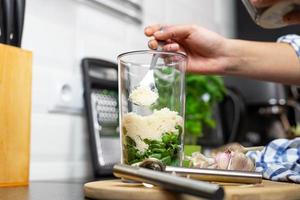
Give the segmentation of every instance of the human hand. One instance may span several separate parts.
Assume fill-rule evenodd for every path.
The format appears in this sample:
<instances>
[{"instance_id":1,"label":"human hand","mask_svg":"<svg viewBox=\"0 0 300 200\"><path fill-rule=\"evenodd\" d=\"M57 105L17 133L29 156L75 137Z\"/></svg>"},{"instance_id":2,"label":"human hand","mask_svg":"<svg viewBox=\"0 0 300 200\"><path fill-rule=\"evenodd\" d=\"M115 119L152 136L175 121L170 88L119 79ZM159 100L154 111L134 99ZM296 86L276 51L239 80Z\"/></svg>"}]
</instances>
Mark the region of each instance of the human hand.
<instances>
[{"instance_id":1,"label":"human hand","mask_svg":"<svg viewBox=\"0 0 300 200\"><path fill-rule=\"evenodd\" d=\"M291 25L294 24L300 24L300 10L295 10L289 13L284 16L283 17L284 22ZM286 0L251 0L251 2L254 6L259 8L268 7L279 2L288 1ZM298 0L293 0L294 3L300 5L300 1Z\"/></svg>"},{"instance_id":2,"label":"human hand","mask_svg":"<svg viewBox=\"0 0 300 200\"><path fill-rule=\"evenodd\" d=\"M164 41L163 51L182 52L188 56L187 71L196 73L238 76L262 80L281 82L285 84L300 84L299 77L300 71L299 64L299 60L294 50L289 44L283 43L259 42L230 39L225 38L215 33L201 27L193 25L176 25L172 26L152 25L145 28L145 35L151 37L148 46L152 49L156 49L158 45L158 41Z\"/></svg>"},{"instance_id":3,"label":"human hand","mask_svg":"<svg viewBox=\"0 0 300 200\"><path fill-rule=\"evenodd\" d=\"M158 41L164 41L165 45L163 46L163 50L167 51L176 52L182 52L186 54L188 58L187 71L192 72L204 74L223 74L229 64L229 51L227 51L227 39L215 33L201 27L194 25L182 25L164 26L157 24L159 25L152 25L145 28L145 35L151 37L148 46L152 49L156 49L158 45Z\"/></svg>"}]
</instances>

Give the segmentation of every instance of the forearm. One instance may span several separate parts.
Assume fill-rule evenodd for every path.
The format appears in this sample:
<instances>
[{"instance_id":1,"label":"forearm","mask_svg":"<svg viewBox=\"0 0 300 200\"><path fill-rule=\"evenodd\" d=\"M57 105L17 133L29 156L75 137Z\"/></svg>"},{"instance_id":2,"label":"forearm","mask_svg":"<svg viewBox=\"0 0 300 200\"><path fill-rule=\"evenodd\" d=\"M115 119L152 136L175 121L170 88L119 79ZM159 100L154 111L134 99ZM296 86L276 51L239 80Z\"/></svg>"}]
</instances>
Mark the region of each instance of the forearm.
<instances>
[{"instance_id":1,"label":"forearm","mask_svg":"<svg viewBox=\"0 0 300 200\"><path fill-rule=\"evenodd\" d=\"M256 42L237 40L228 40L226 50L229 55L228 64L225 68L225 75L234 75L257 79L279 82L286 84L300 84L300 63L298 58L293 48L289 44L283 43L278 43Z\"/></svg>"}]
</instances>

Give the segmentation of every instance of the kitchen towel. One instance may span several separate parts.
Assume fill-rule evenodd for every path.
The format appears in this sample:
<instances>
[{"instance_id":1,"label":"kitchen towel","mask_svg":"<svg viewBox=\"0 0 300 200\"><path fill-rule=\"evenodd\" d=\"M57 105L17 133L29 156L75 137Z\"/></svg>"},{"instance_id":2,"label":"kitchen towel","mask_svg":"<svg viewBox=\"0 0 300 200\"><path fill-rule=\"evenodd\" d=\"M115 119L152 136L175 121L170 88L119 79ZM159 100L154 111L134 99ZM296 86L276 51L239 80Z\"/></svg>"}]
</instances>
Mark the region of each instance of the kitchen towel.
<instances>
[{"instance_id":1,"label":"kitchen towel","mask_svg":"<svg viewBox=\"0 0 300 200\"><path fill-rule=\"evenodd\" d=\"M263 172L263 177L275 181L282 181L300 183L300 138L296 138L292 140L282 139L278 139L274 140L267 145L262 151L251 151L247 153L247 156L254 160L256 165L256 172Z\"/></svg>"},{"instance_id":2,"label":"kitchen towel","mask_svg":"<svg viewBox=\"0 0 300 200\"><path fill-rule=\"evenodd\" d=\"M288 34L290 35L285 35L279 38L278 38L277 42L281 42L290 44L294 49L296 54L297 54L297 55L300 60L300 35L292 34Z\"/></svg>"}]
</instances>

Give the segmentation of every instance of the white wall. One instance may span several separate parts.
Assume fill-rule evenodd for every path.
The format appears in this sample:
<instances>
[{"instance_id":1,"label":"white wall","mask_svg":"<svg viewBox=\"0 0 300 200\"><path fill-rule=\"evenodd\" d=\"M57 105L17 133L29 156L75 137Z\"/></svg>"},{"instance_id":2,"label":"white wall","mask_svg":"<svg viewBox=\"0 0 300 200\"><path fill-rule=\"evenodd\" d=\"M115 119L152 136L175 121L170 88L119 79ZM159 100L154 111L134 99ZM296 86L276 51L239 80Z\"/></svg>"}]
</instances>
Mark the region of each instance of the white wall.
<instances>
[{"instance_id":1,"label":"white wall","mask_svg":"<svg viewBox=\"0 0 300 200\"><path fill-rule=\"evenodd\" d=\"M174 23L178 24L187 23L199 24L227 36L233 36L234 28L232 21L232 0L184 0L143 0L144 13L143 18L143 25L139 26L133 23L129 23L121 18L111 14L103 8L84 3L84 0L27 0L27 6L23 44L24 48L32 50L34 54L33 69L32 123L31 140L31 180L77 179L92 176L88 144L87 129L83 113L79 111L82 106L82 95L80 61L85 56L108 59L116 62L116 57L120 52L147 48L147 39L143 34L144 26L153 23ZM74 91L72 103L75 110L74 114L55 112L55 106L59 99L59 88L66 82L71 83Z\"/></svg>"}]
</instances>

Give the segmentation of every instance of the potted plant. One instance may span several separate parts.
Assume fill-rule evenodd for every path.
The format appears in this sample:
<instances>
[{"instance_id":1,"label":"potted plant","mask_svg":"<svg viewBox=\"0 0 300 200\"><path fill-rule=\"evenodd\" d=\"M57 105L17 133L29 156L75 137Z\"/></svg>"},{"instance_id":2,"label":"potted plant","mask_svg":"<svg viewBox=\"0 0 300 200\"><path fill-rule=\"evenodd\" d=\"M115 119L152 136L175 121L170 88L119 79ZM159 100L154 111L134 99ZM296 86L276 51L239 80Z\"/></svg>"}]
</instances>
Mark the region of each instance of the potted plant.
<instances>
[{"instance_id":1,"label":"potted plant","mask_svg":"<svg viewBox=\"0 0 300 200\"><path fill-rule=\"evenodd\" d=\"M202 75L188 74L186 78L186 106L185 137L185 152L188 156L192 152L199 151L200 147L197 144L197 139L202 136L204 127L215 128L216 122L213 116L213 107L219 102L223 99L225 92L225 88L223 80L221 77L213 76L206 76Z\"/></svg>"}]
</instances>

